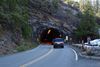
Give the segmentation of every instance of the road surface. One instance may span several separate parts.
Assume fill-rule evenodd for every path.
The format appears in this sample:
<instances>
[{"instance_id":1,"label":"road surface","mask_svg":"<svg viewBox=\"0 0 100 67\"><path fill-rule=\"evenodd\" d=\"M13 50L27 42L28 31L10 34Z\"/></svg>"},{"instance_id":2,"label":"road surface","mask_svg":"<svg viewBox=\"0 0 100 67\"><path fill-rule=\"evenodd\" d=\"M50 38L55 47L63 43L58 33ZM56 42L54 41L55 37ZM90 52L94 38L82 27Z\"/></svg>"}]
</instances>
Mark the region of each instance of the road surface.
<instances>
[{"instance_id":1,"label":"road surface","mask_svg":"<svg viewBox=\"0 0 100 67\"><path fill-rule=\"evenodd\" d=\"M100 67L100 62L99 60L95 60L83 58L78 55L77 52L68 46L64 46L66 47L62 49L53 49L53 47L49 45L50 46L46 45L41 45L36 48L28 51L15 54L7 56L1 57L0 58L0 67Z\"/></svg>"}]
</instances>

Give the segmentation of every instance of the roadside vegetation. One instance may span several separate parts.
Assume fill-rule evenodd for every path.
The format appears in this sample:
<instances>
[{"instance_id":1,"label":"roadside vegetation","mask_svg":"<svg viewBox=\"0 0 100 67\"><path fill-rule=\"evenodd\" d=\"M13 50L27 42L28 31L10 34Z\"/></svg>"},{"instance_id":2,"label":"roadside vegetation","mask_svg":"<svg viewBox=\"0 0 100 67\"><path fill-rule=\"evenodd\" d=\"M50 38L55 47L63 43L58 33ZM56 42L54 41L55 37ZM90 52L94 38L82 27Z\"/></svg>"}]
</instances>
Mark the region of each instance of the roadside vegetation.
<instances>
[{"instance_id":1,"label":"roadside vegetation","mask_svg":"<svg viewBox=\"0 0 100 67\"><path fill-rule=\"evenodd\" d=\"M28 8L29 4L29 0L0 0L0 26L2 27L0 27L2 30L0 30L0 35L3 35L1 34L2 32L3 31L7 31L5 32L10 31L12 33L13 33L12 39L15 43L17 46L15 49L18 51L22 51L36 47L36 45L32 43L30 44L31 41L32 30L31 26L30 26L28 21L29 19L29 6ZM30 42L24 42L26 41L30 41Z\"/></svg>"},{"instance_id":2,"label":"roadside vegetation","mask_svg":"<svg viewBox=\"0 0 100 67\"><path fill-rule=\"evenodd\" d=\"M17 30L21 32L23 36L23 37L28 38L29 37L31 33L31 29L28 23L29 14L28 13L28 0L0 0L0 24L6 28L7 25L7 28L8 29L14 32L18 31ZM4 26L4 24L6 25L6 26Z\"/></svg>"},{"instance_id":3,"label":"roadside vegetation","mask_svg":"<svg viewBox=\"0 0 100 67\"><path fill-rule=\"evenodd\" d=\"M19 45L21 46L17 46L16 49L18 52L24 51L27 50L34 48L38 46L37 43L25 42L24 42Z\"/></svg>"},{"instance_id":4,"label":"roadside vegetation","mask_svg":"<svg viewBox=\"0 0 100 67\"><path fill-rule=\"evenodd\" d=\"M81 12L82 13L77 16L80 18L80 22L79 25L75 31L75 35L77 39L82 41L83 39L86 43L87 39L87 37L91 37L91 39L99 38L100 34L99 36L98 30L100 27L100 25L98 25L99 21L97 23L97 18L100 18L100 8L99 10L100 7L99 0L96 0L96 4L92 5L90 0L84 1L85 0L80 0L79 3L74 1L75 0L65 0L65 2L68 2L66 3L73 7L77 7Z\"/></svg>"},{"instance_id":5,"label":"roadside vegetation","mask_svg":"<svg viewBox=\"0 0 100 67\"><path fill-rule=\"evenodd\" d=\"M95 12L92 7L90 3L91 2L87 2L85 6L84 4L84 8L82 10L82 14L80 18L81 19L80 22L79 26L75 32L77 37L82 40L85 40L86 42L87 38L87 37L96 38L98 35L98 30L96 20Z\"/></svg>"},{"instance_id":6,"label":"roadside vegetation","mask_svg":"<svg viewBox=\"0 0 100 67\"><path fill-rule=\"evenodd\" d=\"M95 56L95 58L100 57L100 50L97 50L99 49L99 41L97 42L96 40L100 39L100 30L99 32L100 26L100 20L99 22L100 18L100 4L99 0L92 1L95 3L91 3L91 0L85 0L87 1L83 0L79 0L79 2L77 5L76 2L73 1L75 0L64 0L67 1L70 6L73 6L73 4L75 8L77 6L81 13L76 16L80 18L80 22L77 28L74 33L76 41L76 43L81 43L79 45L77 44L73 46L76 46L80 49L78 50L82 50L80 52L81 56L94 56L90 58L94 58ZM94 41L96 44L93 44ZM95 46L90 46L93 45ZM98 49L96 48L98 47ZM90 42L91 41L93 42Z\"/></svg>"}]
</instances>

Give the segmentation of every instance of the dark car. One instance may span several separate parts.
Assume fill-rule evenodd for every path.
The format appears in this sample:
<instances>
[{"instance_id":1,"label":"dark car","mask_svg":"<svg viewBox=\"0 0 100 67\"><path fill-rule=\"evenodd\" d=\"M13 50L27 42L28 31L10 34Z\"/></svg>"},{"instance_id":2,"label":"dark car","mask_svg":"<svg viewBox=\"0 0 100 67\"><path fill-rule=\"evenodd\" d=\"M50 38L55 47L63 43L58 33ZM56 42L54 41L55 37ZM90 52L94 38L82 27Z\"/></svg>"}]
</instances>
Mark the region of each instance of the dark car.
<instances>
[{"instance_id":1,"label":"dark car","mask_svg":"<svg viewBox=\"0 0 100 67\"><path fill-rule=\"evenodd\" d=\"M55 48L64 48L64 42L63 38L56 38L52 40L53 46Z\"/></svg>"}]
</instances>

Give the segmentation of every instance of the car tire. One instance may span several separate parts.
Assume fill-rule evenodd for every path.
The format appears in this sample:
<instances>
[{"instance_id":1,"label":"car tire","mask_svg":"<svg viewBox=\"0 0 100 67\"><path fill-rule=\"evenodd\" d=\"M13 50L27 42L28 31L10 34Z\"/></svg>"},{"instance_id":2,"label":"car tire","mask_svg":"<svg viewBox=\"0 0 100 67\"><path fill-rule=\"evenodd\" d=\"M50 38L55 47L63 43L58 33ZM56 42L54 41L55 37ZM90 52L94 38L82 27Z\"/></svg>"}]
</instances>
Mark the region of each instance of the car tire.
<instances>
[{"instance_id":1,"label":"car tire","mask_svg":"<svg viewBox=\"0 0 100 67\"><path fill-rule=\"evenodd\" d=\"M61 46L61 48L64 48L64 46Z\"/></svg>"},{"instance_id":2,"label":"car tire","mask_svg":"<svg viewBox=\"0 0 100 67\"><path fill-rule=\"evenodd\" d=\"M58 47L54 45L53 48L57 48Z\"/></svg>"}]
</instances>

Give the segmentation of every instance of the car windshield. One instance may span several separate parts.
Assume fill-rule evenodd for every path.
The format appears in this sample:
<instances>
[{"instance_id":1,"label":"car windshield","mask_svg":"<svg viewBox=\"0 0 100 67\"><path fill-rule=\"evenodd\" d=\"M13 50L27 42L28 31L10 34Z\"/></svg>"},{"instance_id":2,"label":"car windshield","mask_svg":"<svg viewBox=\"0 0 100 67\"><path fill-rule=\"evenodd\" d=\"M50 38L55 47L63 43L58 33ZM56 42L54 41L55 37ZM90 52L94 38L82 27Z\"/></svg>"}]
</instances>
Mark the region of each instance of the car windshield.
<instances>
[{"instance_id":1,"label":"car windshield","mask_svg":"<svg viewBox=\"0 0 100 67\"><path fill-rule=\"evenodd\" d=\"M62 42L64 40L61 38L57 38L53 39L53 42Z\"/></svg>"},{"instance_id":2,"label":"car windshield","mask_svg":"<svg viewBox=\"0 0 100 67\"><path fill-rule=\"evenodd\" d=\"M98 43L99 41L100 43L100 39L96 39L92 41L90 41L91 46L92 45L97 45Z\"/></svg>"}]
</instances>

